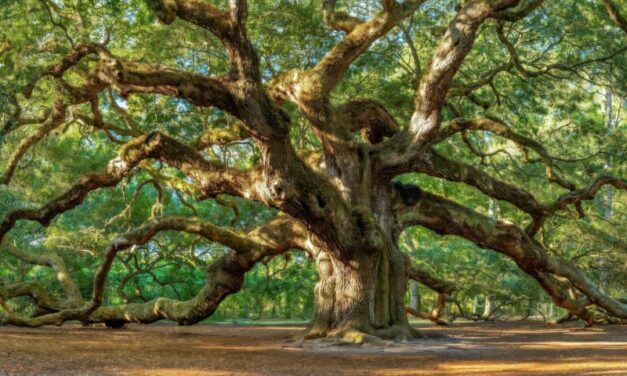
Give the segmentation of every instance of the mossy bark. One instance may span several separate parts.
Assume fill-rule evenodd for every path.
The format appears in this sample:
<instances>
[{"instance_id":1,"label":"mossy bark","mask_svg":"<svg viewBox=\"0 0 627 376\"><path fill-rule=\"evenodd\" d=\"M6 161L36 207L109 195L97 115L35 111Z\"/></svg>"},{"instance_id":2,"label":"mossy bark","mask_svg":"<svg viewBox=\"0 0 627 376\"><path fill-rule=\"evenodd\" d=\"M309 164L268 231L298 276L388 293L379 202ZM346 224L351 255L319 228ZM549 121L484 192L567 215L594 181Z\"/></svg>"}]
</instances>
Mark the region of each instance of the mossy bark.
<instances>
[{"instance_id":1,"label":"mossy bark","mask_svg":"<svg viewBox=\"0 0 627 376\"><path fill-rule=\"evenodd\" d=\"M347 262L338 259L327 253L321 254L316 260L319 278L315 288L315 305L314 316L306 334L308 337L337 336L343 337L347 334L355 331L382 337L407 339L411 334L404 308L404 299L407 277L405 256L393 246L381 253L370 255L360 255Z\"/></svg>"}]
</instances>

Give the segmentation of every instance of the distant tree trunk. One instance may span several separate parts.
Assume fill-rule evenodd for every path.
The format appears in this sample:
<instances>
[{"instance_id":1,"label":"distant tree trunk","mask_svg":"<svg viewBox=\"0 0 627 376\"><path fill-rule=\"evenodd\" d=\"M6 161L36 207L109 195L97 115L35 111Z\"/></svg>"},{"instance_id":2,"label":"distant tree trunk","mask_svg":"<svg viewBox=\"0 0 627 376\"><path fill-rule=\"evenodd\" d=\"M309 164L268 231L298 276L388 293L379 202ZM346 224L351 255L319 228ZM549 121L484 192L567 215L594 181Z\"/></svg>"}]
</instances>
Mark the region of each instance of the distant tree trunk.
<instances>
[{"instance_id":1,"label":"distant tree trunk","mask_svg":"<svg viewBox=\"0 0 627 376\"><path fill-rule=\"evenodd\" d=\"M410 307L416 309L414 310L420 311L421 299L418 282L414 280L410 280Z\"/></svg>"},{"instance_id":2,"label":"distant tree trunk","mask_svg":"<svg viewBox=\"0 0 627 376\"><path fill-rule=\"evenodd\" d=\"M490 294L486 294L488 295L485 295L484 306L484 310L482 316L483 319L487 319L490 317L494 310L494 302L492 297Z\"/></svg>"}]
</instances>

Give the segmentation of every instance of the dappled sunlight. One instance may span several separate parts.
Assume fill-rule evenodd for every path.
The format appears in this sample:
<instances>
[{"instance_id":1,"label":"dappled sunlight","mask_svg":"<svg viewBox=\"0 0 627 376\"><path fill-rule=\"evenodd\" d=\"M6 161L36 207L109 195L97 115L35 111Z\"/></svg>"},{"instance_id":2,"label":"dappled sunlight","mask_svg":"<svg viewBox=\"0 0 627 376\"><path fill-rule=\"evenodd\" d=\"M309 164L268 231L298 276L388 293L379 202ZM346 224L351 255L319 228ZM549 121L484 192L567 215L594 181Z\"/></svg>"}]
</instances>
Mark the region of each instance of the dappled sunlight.
<instances>
[{"instance_id":1,"label":"dappled sunlight","mask_svg":"<svg viewBox=\"0 0 627 376\"><path fill-rule=\"evenodd\" d=\"M557 341L548 341L546 342L541 342L526 344L528 343L520 343L519 346L521 348L538 349L552 349L557 350L561 348L575 348L579 349L584 348L596 349L598 350L602 349L623 350L627 351L627 342L605 342L601 341L597 342L579 342Z\"/></svg>"},{"instance_id":2,"label":"dappled sunlight","mask_svg":"<svg viewBox=\"0 0 627 376\"><path fill-rule=\"evenodd\" d=\"M82 327L29 329L22 332L11 328L0 328L0 375L2 365L22 370L17 374L40 375L44 369L64 370L52 375L65 375L67 370L80 374L87 374L96 369L107 375L143 376L161 375L165 376L278 375L354 376L373 375L385 376L434 375L518 375L522 374L545 375L619 375L627 373L627 327L619 326L584 332L585 336L572 336L572 330L582 334L574 324L563 325L557 330L548 330L541 324L518 326L508 323L493 323L489 325L469 325L433 330L447 334L448 338L364 346L337 346L328 343L322 347L314 341L304 343L288 340L303 330L304 326L291 325L251 326L219 325L202 325L183 327L168 324L150 326L132 325L122 330Z\"/></svg>"},{"instance_id":3,"label":"dappled sunlight","mask_svg":"<svg viewBox=\"0 0 627 376\"><path fill-rule=\"evenodd\" d=\"M603 373L591 373L594 372L616 372L612 374L618 374L627 372L627 368L624 362L612 361L597 361L581 363L576 363L554 362L548 361L544 362L461 362L453 364L440 364L434 369L384 369L376 372L376 375L385 376L425 375L444 374L467 375L488 375L501 374L514 375L525 373L540 375L555 374L583 374L590 375Z\"/></svg>"},{"instance_id":4,"label":"dappled sunlight","mask_svg":"<svg viewBox=\"0 0 627 376\"><path fill-rule=\"evenodd\" d=\"M250 371L239 371L235 372L231 371L214 371L207 369L200 370L181 368L136 368L134 369L126 369L115 373L120 376L129 375L141 375L164 376L243 376L254 375L257 373Z\"/></svg>"}]
</instances>

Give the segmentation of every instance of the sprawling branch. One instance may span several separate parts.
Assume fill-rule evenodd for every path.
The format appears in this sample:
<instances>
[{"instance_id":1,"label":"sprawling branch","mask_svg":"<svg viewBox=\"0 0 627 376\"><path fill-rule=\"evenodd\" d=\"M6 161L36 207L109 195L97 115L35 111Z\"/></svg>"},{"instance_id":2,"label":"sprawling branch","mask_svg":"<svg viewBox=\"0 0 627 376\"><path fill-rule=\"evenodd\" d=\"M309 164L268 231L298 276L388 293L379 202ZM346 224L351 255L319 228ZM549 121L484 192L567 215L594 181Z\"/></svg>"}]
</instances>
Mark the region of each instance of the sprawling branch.
<instances>
[{"instance_id":1,"label":"sprawling branch","mask_svg":"<svg viewBox=\"0 0 627 376\"><path fill-rule=\"evenodd\" d=\"M517 0L502 0L500 1L469 1L460 9L451 22L437 49L431 62L424 73L416 95L416 110L411 120L409 133L414 143L421 144L433 138L440 124L441 112L443 105L454 75L457 71L474 44L475 37L480 25L489 17L518 4Z\"/></svg>"},{"instance_id":2,"label":"sprawling branch","mask_svg":"<svg viewBox=\"0 0 627 376\"><path fill-rule=\"evenodd\" d=\"M162 319L169 319L184 324L193 324L211 315L221 301L228 295L239 290L243 283L243 274L254 266L259 260L285 252L291 248L298 248L309 250L308 234L303 225L286 216L279 216L270 222L246 233L240 233L219 227L209 223L183 217L163 217L152 220L133 230L117 237L108 246L103 263L94 277L93 297L91 303L80 309L64 309L60 311L30 319L21 318L12 314L0 316L0 322L20 326L39 326L49 324L60 324L68 320L77 319L89 322L104 322L116 324L122 322L152 322ZM117 253L136 245L145 244L161 231L180 231L197 234L213 241L220 242L233 250L221 257L209 267L207 284L193 299L183 302L161 298L142 304L129 304L117 306L100 307L107 274Z\"/></svg>"},{"instance_id":3,"label":"sprawling branch","mask_svg":"<svg viewBox=\"0 0 627 376\"><path fill-rule=\"evenodd\" d=\"M520 0L504 0L496 1L473 0L466 1L450 22L448 28L435 52L431 61L424 71L416 93L416 107L407 130L398 134L385 143L381 149L377 168L383 170L395 170L421 155L436 136L441 122L442 111L445 101L453 82L453 78L474 44L475 38L481 24L487 19L518 4ZM492 79L488 76L488 82Z\"/></svg>"},{"instance_id":4,"label":"sprawling branch","mask_svg":"<svg viewBox=\"0 0 627 376\"><path fill-rule=\"evenodd\" d=\"M536 279L545 289L550 290L546 285L551 284L550 288L556 290L550 293L553 297L559 288L554 286L554 282L545 274L552 274L566 279L587 296L591 302L606 310L612 315L619 318L627 318L627 306L599 291L571 262L553 257L537 242L528 236L524 231L514 224L504 221L495 221L472 210L439 196L428 193L424 193L421 200L417 204L410 206L399 204L396 209L400 226L421 225L443 235L456 235L470 240L479 246L492 249L509 257L515 261L520 268ZM555 303L566 309L570 308L556 298ZM586 321L590 317L581 317ZM581 312L571 312L576 315Z\"/></svg>"},{"instance_id":5,"label":"sprawling branch","mask_svg":"<svg viewBox=\"0 0 627 376\"><path fill-rule=\"evenodd\" d=\"M244 172L225 167L217 163L208 161L191 148L161 133L154 132L147 135L134 139L121 148L118 157L110 162L106 172L87 176L82 178L67 191L38 209L16 209L9 211L0 223L0 241L18 220L34 220L46 225L56 216L81 204L83 200L89 192L102 188L114 186L126 176L143 160L151 158L160 160L184 172L198 183L202 192L207 196L212 196L220 193L224 193L253 198L257 198L261 201L266 201L267 196L257 196L252 177Z\"/></svg>"},{"instance_id":6,"label":"sprawling branch","mask_svg":"<svg viewBox=\"0 0 627 376\"><path fill-rule=\"evenodd\" d=\"M512 141L522 147L529 148L536 152L540 157L545 166L545 172L549 181L558 185L566 189L575 190L575 185L564 178L557 172L553 164L554 159L540 143L528 137L522 135L514 131L508 126L496 119L482 118L469 120L465 119L456 119L440 130L434 141L438 142L447 138L458 132L462 132L466 130L477 130L488 131L494 134Z\"/></svg>"},{"instance_id":7,"label":"sprawling branch","mask_svg":"<svg viewBox=\"0 0 627 376\"><path fill-rule=\"evenodd\" d=\"M408 272L408 278L412 279L426 286L432 290L437 292L441 294L445 294L449 295L456 290L455 286L449 282L440 279L432 275L426 271L418 268L414 266L410 266Z\"/></svg>"},{"instance_id":8,"label":"sprawling branch","mask_svg":"<svg viewBox=\"0 0 627 376\"><path fill-rule=\"evenodd\" d=\"M247 11L247 5L245 0L233 0L229 1L231 8L229 13L205 2L197 0L151 0L159 12L158 16L162 22L168 24L173 22L177 17L208 30L221 40L227 51L232 67L231 76L235 78L245 78L255 83L260 83L259 61L254 48L246 35L245 22Z\"/></svg>"},{"instance_id":9,"label":"sprawling branch","mask_svg":"<svg viewBox=\"0 0 627 376\"><path fill-rule=\"evenodd\" d=\"M417 166L416 171L425 173L429 175L439 177L451 181L465 183L478 189L485 194L491 197L511 203L523 211L531 215L534 220L543 216L544 210L542 205L537 201L533 195L513 185L497 180L486 173L472 166L446 158L432 149L430 153Z\"/></svg>"}]
</instances>

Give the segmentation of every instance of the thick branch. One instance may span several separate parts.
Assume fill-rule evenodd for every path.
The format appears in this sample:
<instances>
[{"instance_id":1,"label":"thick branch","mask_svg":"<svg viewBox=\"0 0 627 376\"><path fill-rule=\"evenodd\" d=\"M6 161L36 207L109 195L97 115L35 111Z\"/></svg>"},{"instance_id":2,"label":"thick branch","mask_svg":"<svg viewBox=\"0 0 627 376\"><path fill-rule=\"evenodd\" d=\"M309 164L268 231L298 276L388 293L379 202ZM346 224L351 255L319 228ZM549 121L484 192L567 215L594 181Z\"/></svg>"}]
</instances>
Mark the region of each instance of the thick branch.
<instances>
[{"instance_id":1,"label":"thick branch","mask_svg":"<svg viewBox=\"0 0 627 376\"><path fill-rule=\"evenodd\" d=\"M416 95L416 109L410 124L410 134L413 142L419 144L430 140L435 134L440 124L441 112L443 105L454 75L473 46L476 34L483 21L496 13L516 5L520 2L513 0L503 0L499 1L468 1L455 16L451 22L437 49L431 62L424 73Z\"/></svg>"},{"instance_id":2,"label":"thick branch","mask_svg":"<svg viewBox=\"0 0 627 376\"><path fill-rule=\"evenodd\" d=\"M410 266L408 272L408 278L412 279L420 283L441 294L445 294L449 295L456 290L455 286L449 282L445 281L433 276L426 271L418 268L414 266Z\"/></svg>"},{"instance_id":3,"label":"thick branch","mask_svg":"<svg viewBox=\"0 0 627 376\"><path fill-rule=\"evenodd\" d=\"M94 278L94 289L92 301L88 307L80 310L65 310L31 319L23 319L10 314L1 319L5 323L22 326L39 326L52 323L58 324L71 319L78 319L91 322L151 322L162 319L171 319L183 324L193 324L209 316L226 296L240 289L243 282L243 274L263 258L282 253L293 247L308 249L308 238L307 231L301 224L286 216L279 216L274 220L247 233L239 233L193 219L182 217L162 217L148 222L138 228L119 236L110 243L106 253L105 260ZM144 244L157 234L168 230L181 231L198 234L213 241L219 242L233 249L209 267L207 285L191 300L184 302L161 298L142 304L131 304L99 308L102 298L107 274L117 253L134 245Z\"/></svg>"},{"instance_id":4,"label":"thick branch","mask_svg":"<svg viewBox=\"0 0 627 376\"><path fill-rule=\"evenodd\" d=\"M16 209L9 211L0 223L0 241L18 220L34 220L46 225L56 216L81 204L83 200L89 192L102 188L114 186L143 160L151 158L158 159L184 172L197 181L206 197L221 193L226 193L253 198L257 197L250 176L244 172L228 168L206 160L194 150L163 134L155 132L135 139L128 143L120 150L119 157L110 162L106 172L86 176L64 193L38 209Z\"/></svg>"},{"instance_id":5,"label":"thick branch","mask_svg":"<svg viewBox=\"0 0 627 376\"><path fill-rule=\"evenodd\" d=\"M399 132L400 128L397 122L385 108L384 106L375 101L367 99L354 99L340 106L335 109L338 123L345 124L351 133L360 129L364 140L372 144L380 143L384 137L390 137Z\"/></svg>"},{"instance_id":6,"label":"thick branch","mask_svg":"<svg viewBox=\"0 0 627 376\"><path fill-rule=\"evenodd\" d=\"M411 206L397 205L398 222L403 226L421 225L443 235L456 235L467 239L482 247L492 249L509 257L515 261L520 268L538 280L543 287L548 283L541 273L553 274L567 279L590 299L595 304L606 310L612 315L619 318L627 318L627 306L599 291L573 264L568 261L553 257L537 242L531 238L521 229L513 223L504 221L495 221L472 210L439 196L424 192L422 198L416 205ZM560 304L567 309L561 301L555 300L556 304Z\"/></svg>"}]
</instances>

